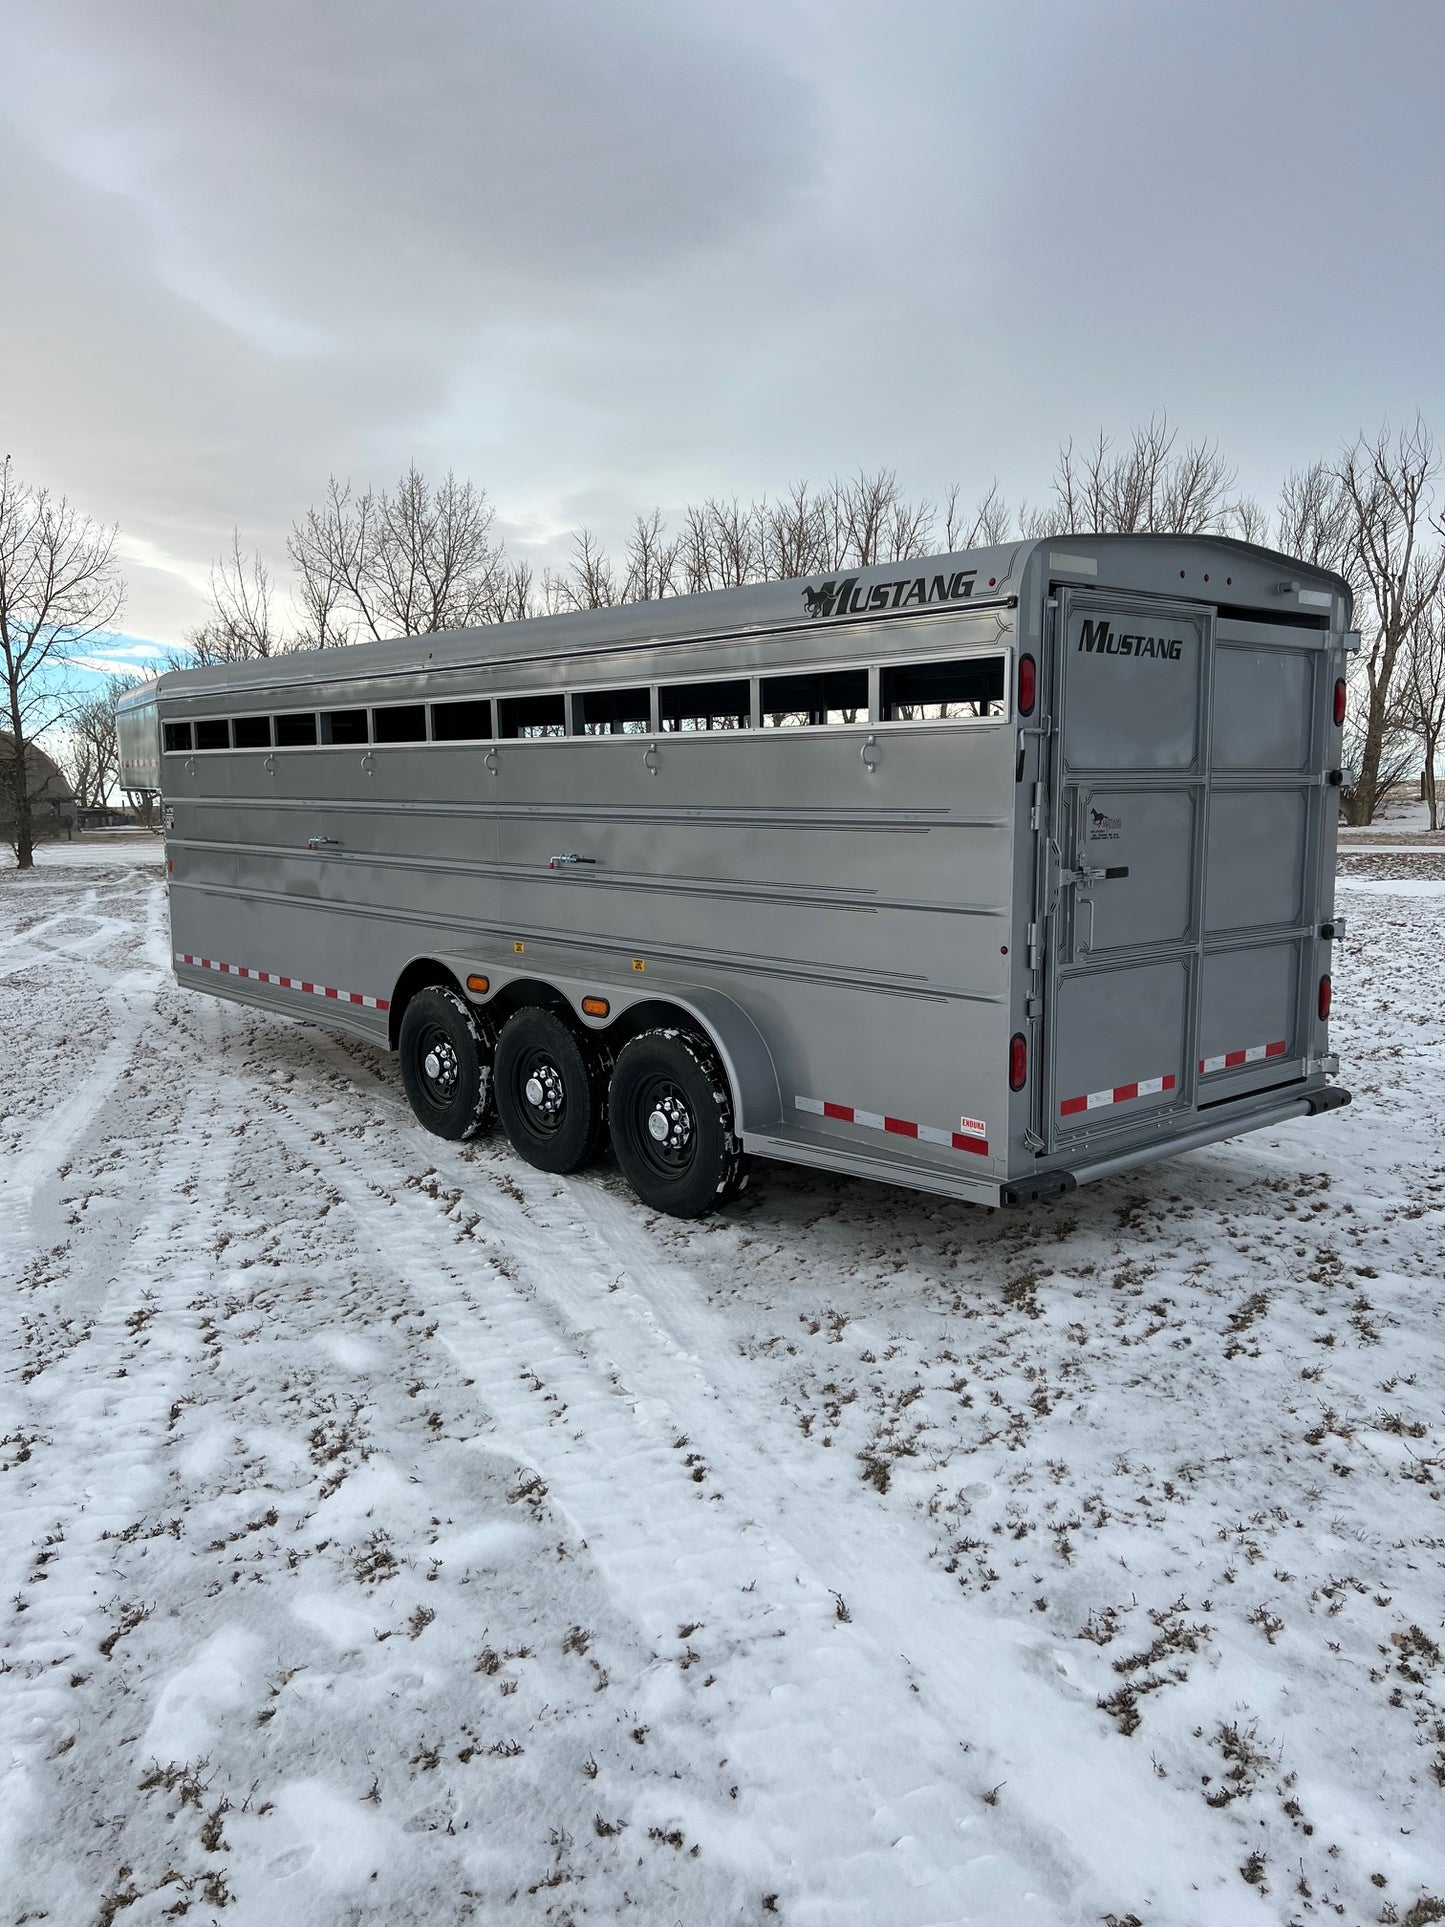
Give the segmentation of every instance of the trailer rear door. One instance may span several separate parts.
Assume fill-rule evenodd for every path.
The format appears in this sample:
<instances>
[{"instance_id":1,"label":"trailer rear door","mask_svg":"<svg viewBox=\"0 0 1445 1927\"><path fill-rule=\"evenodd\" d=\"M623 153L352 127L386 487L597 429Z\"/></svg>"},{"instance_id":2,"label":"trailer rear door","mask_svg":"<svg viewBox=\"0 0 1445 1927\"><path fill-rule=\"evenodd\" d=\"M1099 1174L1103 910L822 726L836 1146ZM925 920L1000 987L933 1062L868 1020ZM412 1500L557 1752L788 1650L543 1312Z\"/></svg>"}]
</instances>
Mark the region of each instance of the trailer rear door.
<instances>
[{"instance_id":1,"label":"trailer rear door","mask_svg":"<svg viewBox=\"0 0 1445 1927\"><path fill-rule=\"evenodd\" d=\"M1324 655L1320 633L1230 622L1220 638L1213 609L1066 589L1057 596L1053 783L1045 882L1048 940L1043 1139L1051 1152L1112 1135L1167 1134L1199 1107L1298 1075L1310 1034L1303 1000L1313 966L1322 825L1318 686Z\"/></svg>"},{"instance_id":2,"label":"trailer rear door","mask_svg":"<svg viewBox=\"0 0 1445 1927\"><path fill-rule=\"evenodd\" d=\"M1192 1107L1202 927L1207 694L1213 617L1206 609L1063 590L1059 595L1056 659L1054 806L1049 854L1051 911L1045 1137L1049 1149Z\"/></svg>"}]
</instances>

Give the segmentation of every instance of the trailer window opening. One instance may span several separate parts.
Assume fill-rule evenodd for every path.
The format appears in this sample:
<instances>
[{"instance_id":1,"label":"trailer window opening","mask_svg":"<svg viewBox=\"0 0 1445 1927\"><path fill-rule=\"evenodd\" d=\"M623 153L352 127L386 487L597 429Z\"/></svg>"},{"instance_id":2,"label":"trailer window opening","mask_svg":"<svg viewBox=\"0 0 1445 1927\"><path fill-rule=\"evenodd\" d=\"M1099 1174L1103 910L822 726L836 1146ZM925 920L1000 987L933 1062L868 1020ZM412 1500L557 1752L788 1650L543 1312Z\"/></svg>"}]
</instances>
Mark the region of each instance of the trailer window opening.
<instances>
[{"instance_id":1,"label":"trailer window opening","mask_svg":"<svg viewBox=\"0 0 1445 1927\"><path fill-rule=\"evenodd\" d=\"M279 714L274 719L276 746L284 748L314 746L317 742L317 722L314 712Z\"/></svg>"},{"instance_id":2,"label":"trailer window opening","mask_svg":"<svg viewBox=\"0 0 1445 1927\"><path fill-rule=\"evenodd\" d=\"M493 735L492 704L488 698L432 704L432 741L489 741Z\"/></svg>"},{"instance_id":3,"label":"trailer window opening","mask_svg":"<svg viewBox=\"0 0 1445 1927\"><path fill-rule=\"evenodd\" d=\"M868 721L868 670L858 669L804 672L761 678L761 726L768 728L844 725Z\"/></svg>"},{"instance_id":4,"label":"trailer window opening","mask_svg":"<svg viewBox=\"0 0 1445 1927\"><path fill-rule=\"evenodd\" d=\"M939 721L1004 715L1005 663L1002 655L948 661L884 666L880 673L880 721Z\"/></svg>"},{"instance_id":5,"label":"trailer window opening","mask_svg":"<svg viewBox=\"0 0 1445 1927\"><path fill-rule=\"evenodd\" d=\"M577 734L589 736L650 733L651 727L651 701L649 688L643 687L606 691L584 691L574 697L574 725Z\"/></svg>"},{"instance_id":6,"label":"trailer window opening","mask_svg":"<svg viewBox=\"0 0 1445 1927\"><path fill-rule=\"evenodd\" d=\"M192 726L188 721L179 723L167 723L163 725L163 734L164 748L166 752L189 752L192 748Z\"/></svg>"},{"instance_id":7,"label":"trailer window opening","mask_svg":"<svg viewBox=\"0 0 1445 1927\"><path fill-rule=\"evenodd\" d=\"M499 740L525 740L565 736L565 697L559 693L539 696L504 699L499 702Z\"/></svg>"},{"instance_id":8,"label":"trailer window opening","mask_svg":"<svg viewBox=\"0 0 1445 1927\"><path fill-rule=\"evenodd\" d=\"M362 707L320 713L321 742L332 745L348 745L365 744L369 741L368 712Z\"/></svg>"},{"instance_id":9,"label":"trailer window opening","mask_svg":"<svg viewBox=\"0 0 1445 1927\"><path fill-rule=\"evenodd\" d=\"M426 710L424 704L407 704L375 709L373 713L374 740L378 743L398 743L423 742L427 741Z\"/></svg>"},{"instance_id":10,"label":"trailer window opening","mask_svg":"<svg viewBox=\"0 0 1445 1927\"><path fill-rule=\"evenodd\" d=\"M665 687L659 690L659 715L662 730L672 732L696 732L749 728L751 717L750 686L747 678L733 681L697 682Z\"/></svg>"},{"instance_id":11,"label":"trailer window opening","mask_svg":"<svg viewBox=\"0 0 1445 1927\"><path fill-rule=\"evenodd\" d=\"M270 748L271 744L271 725L269 716L245 716L232 719L233 744L236 749Z\"/></svg>"},{"instance_id":12,"label":"trailer window opening","mask_svg":"<svg viewBox=\"0 0 1445 1927\"><path fill-rule=\"evenodd\" d=\"M206 719L195 722L195 747L197 751L209 751L224 750L230 747L229 722L223 719Z\"/></svg>"}]
</instances>

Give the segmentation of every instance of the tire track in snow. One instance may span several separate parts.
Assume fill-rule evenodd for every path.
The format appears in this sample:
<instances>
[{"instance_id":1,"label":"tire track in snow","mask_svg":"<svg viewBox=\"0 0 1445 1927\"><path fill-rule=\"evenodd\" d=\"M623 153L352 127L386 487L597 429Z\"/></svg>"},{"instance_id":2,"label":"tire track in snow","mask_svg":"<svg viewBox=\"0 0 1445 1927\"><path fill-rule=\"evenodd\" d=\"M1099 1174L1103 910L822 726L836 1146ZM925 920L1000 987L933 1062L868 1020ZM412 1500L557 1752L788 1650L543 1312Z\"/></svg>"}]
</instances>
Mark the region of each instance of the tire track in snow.
<instances>
[{"instance_id":1,"label":"tire track in snow","mask_svg":"<svg viewBox=\"0 0 1445 1927\"><path fill-rule=\"evenodd\" d=\"M1184 1833L1177 1807L1159 1800L1125 1832L1112 1802L1092 1696L1070 1689L1042 1642L1023 1658L1041 1678L1019 1685L1020 1641L1010 1629L961 1606L955 1589L908 1555L907 1541L857 1492L816 1480L803 1492L779 1466L796 1462L769 1448L770 1415L759 1410L730 1335L706 1308L701 1284L658 1251L636 1210L594 1180L572 1179L551 1199L528 1194L525 1207L476 1182L474 1161L442 1144L425 1144L447 1182L525 1268L504 1296L470 1286L453 1262L434 1257L444 1210L408 1185L404 1163L381 1148L388 1138L417 1129L399 1103L374 1118L363 1159L324 1129L325 1148L306 1142L427 1304L464 1371L484 1386L514 1454L534 1464L656 1646L674 1645L679 1624L718 1622L718 1605L755 1583L785 1626L788 1649L738 1623L727 1755L753 1774L752 1824L763 1828L780 1866L801 1863L814 1895L791 1903L796 1920L920 1923L968 1913L933 1914L930 1900L989 1919L1063 1918L1064 1897L1095 1883L1102 1907L1134 1878L1131 1862ZM1076 1717L1071 1781L1060 1787L1057 1754L1033 1770L1017 1735L1071 1718ZM1061 1800L1094 1837L1114 1842L1111 1862L1084 1870L1045 1816ZM704 1497L673 1442L682 1435L701 1456L722 1499ZM980 1811L990 1778L1011 1780L1013 1818ZM565 1403L565 1424L524 1387L531 1372ZM370 1184L384 1158L398 1203L381 1204ZM803 1755L811 1770L790 1784L778 1765ZM513 1162L524 1183L556 1182ZM622 1273L631 1285L609 1293L603 1281Z\"/></svg>"},{"instance_id":2,"label":"tire track in snow","mask_svg":"<svg viewBox=\"0 0 1445 1927\"><path fill-rule=\"evenodd\" d=\"M33 1195L95 1119L132 1063L163 988L163 961L156 956L165 898L162 886L153 883L147 895L144 913L146 963L108 981L100 994L116 1019L117 1035L95 1063L86 1069L81 1089L31 1126L32 1147L12 1160L0 1174L0 1248L13 1259L28 1240ZM118 933L135 932L136 922L107 919L106 942Z\"/></svg>"}]
</instances>

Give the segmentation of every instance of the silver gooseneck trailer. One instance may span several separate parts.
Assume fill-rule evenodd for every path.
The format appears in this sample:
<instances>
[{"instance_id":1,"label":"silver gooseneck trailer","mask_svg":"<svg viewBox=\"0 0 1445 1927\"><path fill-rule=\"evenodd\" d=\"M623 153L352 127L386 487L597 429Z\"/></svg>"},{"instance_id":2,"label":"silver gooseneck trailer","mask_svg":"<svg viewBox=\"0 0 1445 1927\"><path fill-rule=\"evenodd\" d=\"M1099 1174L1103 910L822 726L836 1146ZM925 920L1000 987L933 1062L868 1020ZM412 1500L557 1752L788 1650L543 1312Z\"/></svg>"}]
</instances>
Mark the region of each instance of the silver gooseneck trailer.
<instances>
[{"instance_id":1,"label":"silver gooseneck trailer","mask_svg":"<svg viewBox=\"0 0 1445 1927\"><path fill-rule=\"evenodd\" d=\"M1240 1132L1347 1104L1328 1045L1335 844L1351 597L1341 578L1257 547L1213 537L1070 536L620 608L167 674L124 699L123 783L163 798L175 972L185 986L340 1027L398 1051L406 1090L423 1125L456 1139L486 1127L494 1106L518 1153L549 1172L578 1169L609 1134L624 1172L647 1204L688 1216L727 1199L753 1153L993 1205L1021 1203Z\"/></svg>"}]
</instances>

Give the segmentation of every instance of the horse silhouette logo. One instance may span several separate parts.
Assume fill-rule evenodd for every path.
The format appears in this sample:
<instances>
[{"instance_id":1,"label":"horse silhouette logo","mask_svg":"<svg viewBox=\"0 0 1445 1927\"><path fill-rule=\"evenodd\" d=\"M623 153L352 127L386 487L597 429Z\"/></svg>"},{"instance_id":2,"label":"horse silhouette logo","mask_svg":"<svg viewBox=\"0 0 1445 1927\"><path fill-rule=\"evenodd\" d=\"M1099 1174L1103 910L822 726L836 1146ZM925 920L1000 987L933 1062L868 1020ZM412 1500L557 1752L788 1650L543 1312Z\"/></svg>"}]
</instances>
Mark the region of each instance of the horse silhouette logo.
<instances>
[{"instance_id":1,"label":"horse silhouette logo","mask_svg":"<svg viewBox=\"0 0 1445 1927\"><path fill-rule=\"evenodd\" d=\"M836 595L836 582L830 581L815 590L806 586L802 591L807 613L812 619L831 615Z\"/></svg>"}]
</instances>

